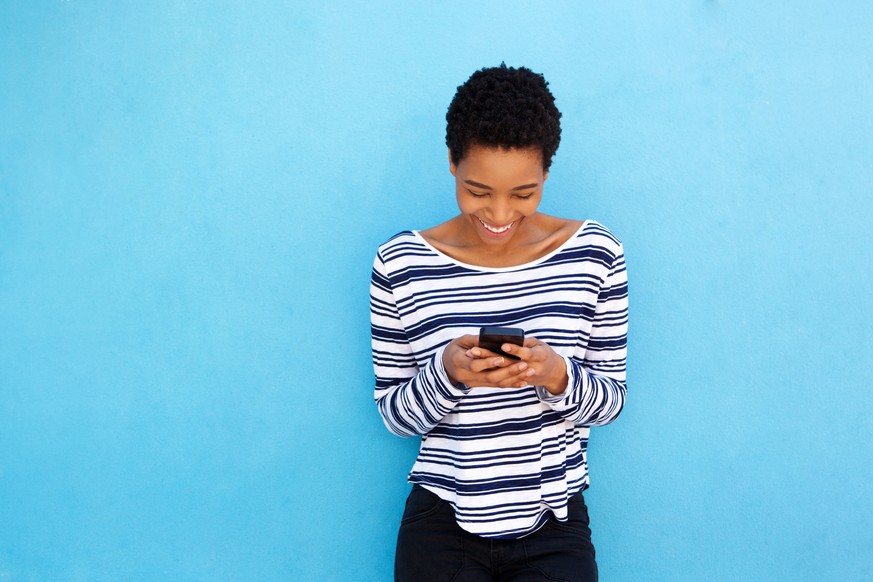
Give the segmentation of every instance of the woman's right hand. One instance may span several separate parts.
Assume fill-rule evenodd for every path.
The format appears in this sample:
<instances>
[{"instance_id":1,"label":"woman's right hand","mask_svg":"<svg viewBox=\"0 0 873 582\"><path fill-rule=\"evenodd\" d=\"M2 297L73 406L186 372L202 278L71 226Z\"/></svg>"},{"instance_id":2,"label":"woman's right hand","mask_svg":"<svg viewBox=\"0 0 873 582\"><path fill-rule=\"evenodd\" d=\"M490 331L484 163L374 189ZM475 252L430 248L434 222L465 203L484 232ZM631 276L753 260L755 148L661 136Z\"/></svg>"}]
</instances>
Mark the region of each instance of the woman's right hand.
<instances>
[{"instance_id":1,"label":"woman's right hand","mask_svg":"<svg viewBox=\"0 0 873 582\"><path fill-rule=\"evenodd\" d=\"M478 347L478 335L464 335L454 340L447 345L443 354L443 363L450 380L454 383L460 382L469 387L477 387L482 386L508 388L519 388L529 385L527 378L534 375L534 370L530 369L527 363L511 359L483 348Z\"/></svg>"}]
</instances>

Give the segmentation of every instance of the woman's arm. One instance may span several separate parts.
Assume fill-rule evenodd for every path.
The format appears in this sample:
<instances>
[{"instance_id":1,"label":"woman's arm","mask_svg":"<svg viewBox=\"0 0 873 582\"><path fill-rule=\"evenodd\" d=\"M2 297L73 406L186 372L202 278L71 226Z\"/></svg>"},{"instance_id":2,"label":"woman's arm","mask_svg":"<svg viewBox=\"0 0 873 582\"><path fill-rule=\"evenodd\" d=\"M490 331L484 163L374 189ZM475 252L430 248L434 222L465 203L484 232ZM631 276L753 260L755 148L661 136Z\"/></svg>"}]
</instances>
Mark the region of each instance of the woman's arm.
<instances>
[{"instance_id":1,"label":"woman's arm","mask_svg":"<svg viewBox=\"0 0 873 582\"><path fill-rule=\"evenodd\" d=\"M626 366L628 315L628 292L626 266L622 248L619 242L618 250L599 292L590 334L586 346L578 346L572 357L565 358L568 378L567 387L563 394L554 395L542 387L537 388L540 399L567 419L577 425L605 425L616 419L621 411L626 400Z\"/></svg>"},{"instance_id":2,"label":"woman's arm","mask_svg":"<svg viewBox=\"0 0 873 582\"><path fill-rule=\"evenodd\" d=\"M443 347L438 349L423 367L419 367L416 357L411 348L399 315L395 298L382 257L377 255L373 267L370 290L372 353L375 376L374 398L386 427L393 433L403 437L427 433L447 414L452 410L469 389L462 384L453 384L443 366Z\"/></svg>"}]
</instances>

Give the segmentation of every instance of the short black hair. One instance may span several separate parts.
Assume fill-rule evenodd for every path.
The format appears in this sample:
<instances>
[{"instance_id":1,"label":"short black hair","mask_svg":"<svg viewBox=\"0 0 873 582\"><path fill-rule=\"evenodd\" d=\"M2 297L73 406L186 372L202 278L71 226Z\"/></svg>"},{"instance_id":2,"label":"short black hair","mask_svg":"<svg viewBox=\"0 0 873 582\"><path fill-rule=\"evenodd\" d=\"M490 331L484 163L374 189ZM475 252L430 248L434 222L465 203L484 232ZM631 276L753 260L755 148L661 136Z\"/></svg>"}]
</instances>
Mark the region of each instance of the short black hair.
<instances>
[{"instance_id":1,"label":"short black hair","mask_svg":"<svg viewBox=\"0 0 873 582\"><path fill-rule=\"evenodd\" d=\"M459 87L447 111L446 143L450 151L452 162L457 165L472 145L507 149L536 147L541 150L544 170L548 170L559 145L561 132L560 123L561 114L556 107L554 98L543 75L535 73L526 67L512 68L502 63L499 67L481 68Z\"/></svg>"}]
</instances>

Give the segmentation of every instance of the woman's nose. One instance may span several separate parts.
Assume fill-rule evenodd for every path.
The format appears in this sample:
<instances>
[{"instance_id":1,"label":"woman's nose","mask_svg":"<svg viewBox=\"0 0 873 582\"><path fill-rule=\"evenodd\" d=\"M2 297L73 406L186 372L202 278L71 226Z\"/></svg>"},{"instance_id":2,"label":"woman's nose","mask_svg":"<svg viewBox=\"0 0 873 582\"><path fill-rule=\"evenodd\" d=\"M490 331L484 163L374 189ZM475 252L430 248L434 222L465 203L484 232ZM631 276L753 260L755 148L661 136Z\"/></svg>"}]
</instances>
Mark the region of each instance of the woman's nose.
<instances>
[{"instance_id":1,"label":"woman's nose","mask_svg":"<svg viewBox=\"0 0 873 582\"><path fill-rule=\"evenodd\" d=\"M507 201L498 198L489 205L489 214L492 221L497 225L501 226L512 221L512 211L510 206Z\"/></svg>"}]
</instances>

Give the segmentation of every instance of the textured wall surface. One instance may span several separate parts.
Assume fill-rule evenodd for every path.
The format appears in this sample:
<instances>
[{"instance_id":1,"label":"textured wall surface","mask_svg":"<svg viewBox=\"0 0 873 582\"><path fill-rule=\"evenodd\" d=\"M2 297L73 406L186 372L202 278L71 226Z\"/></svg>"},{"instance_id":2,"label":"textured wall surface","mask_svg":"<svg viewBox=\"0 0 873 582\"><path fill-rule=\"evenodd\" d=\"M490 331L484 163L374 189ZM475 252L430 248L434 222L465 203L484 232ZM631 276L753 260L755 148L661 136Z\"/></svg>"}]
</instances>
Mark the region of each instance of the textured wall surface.
<instances>
[{"instance_id":1,"label":"textured wall surface","mask_svg":"<svg viewBox=\"0 0 873 582\"><path fill-rule=\"evenodd\" d=\"M0 582L40 580L391 580L394 539L418 442L389 435L373 406L366 293L375 246L399 230L432 226L456 212L444 143L444 113L456 86L482 65L526 65L547 76L564 116L564 137L547 184L543 211L569 217L599 219L625 242L631 281L629 404L616 424L591 431L592 488L587 493L602 580L860 580L873 578L873 357L873 40L870 3L715 1L358 3L165 1L112 3L46 0L0 4Z\"/></svg>"}]
</instances>

